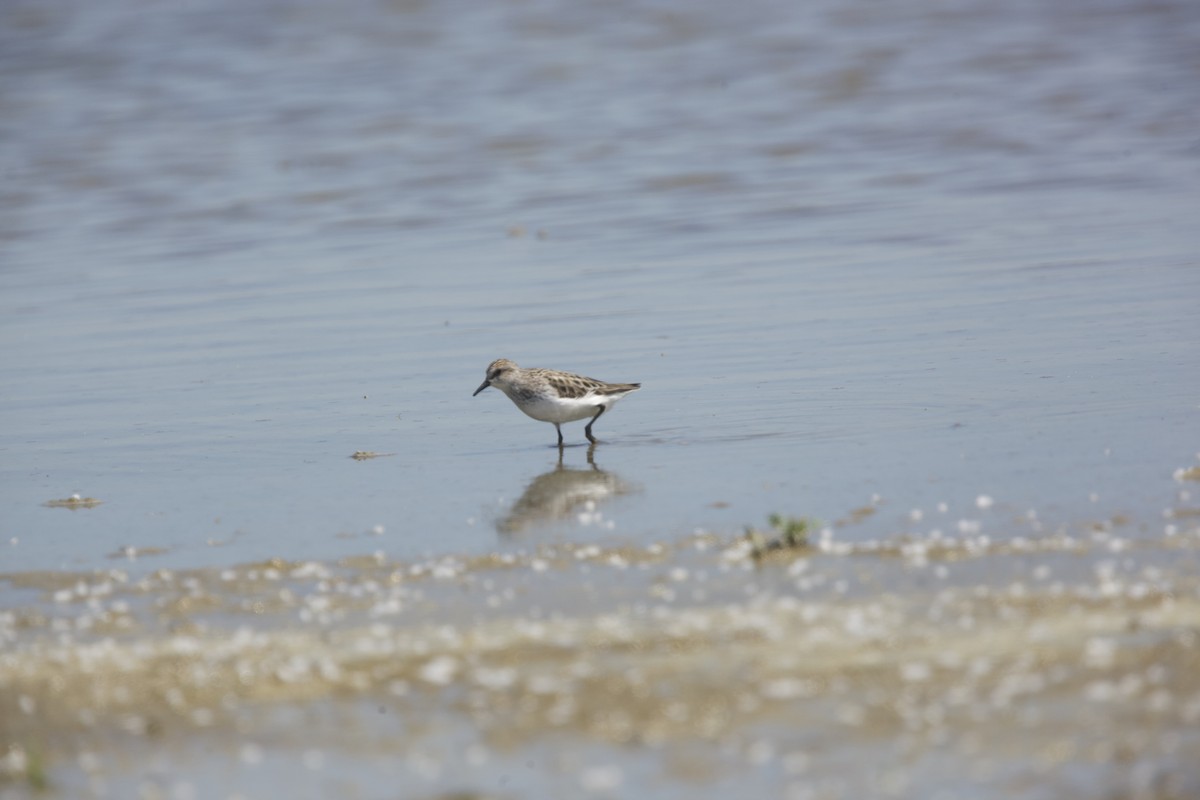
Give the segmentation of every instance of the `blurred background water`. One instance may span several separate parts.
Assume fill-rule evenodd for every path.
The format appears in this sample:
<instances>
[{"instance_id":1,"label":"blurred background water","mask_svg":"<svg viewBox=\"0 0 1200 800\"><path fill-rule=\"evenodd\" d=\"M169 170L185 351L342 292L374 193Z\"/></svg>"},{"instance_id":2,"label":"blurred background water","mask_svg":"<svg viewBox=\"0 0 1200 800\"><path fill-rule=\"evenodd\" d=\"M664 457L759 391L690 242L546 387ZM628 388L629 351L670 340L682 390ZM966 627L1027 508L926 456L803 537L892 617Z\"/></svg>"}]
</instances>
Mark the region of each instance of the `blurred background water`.
<instances>
[{"instance_id":1,"label":"blurred background water","mask_svg":"<svg viewBox=\"0 0 1200 800\"><path fill-rule=\"evenodd\" d=\"M982 524L1004 536L1030 508L1054 525L1122 515L1153 527L1179 491L1170 474L1200 452L1200 7L1186 0L1031 1L742 3L356 0L245 3L6 2L0 12L0 556L3 570L98 567L123 546L163 548L147 565L188 566L385 551L390 557L489 550L550 537L667 538L696 529L734 530L776 511L833 521L868 503L878 511L847 538L953 525L989 494L998 512ZM593 466L582 447L567 447L560 471L552 427L526 419L499 394L469 395L499 356L643 385L600 423ZM74 511L42 506L77 492L104 504ZM390 455L359 463L348 456L361 449Z\"/></svg>"}]
</instances>

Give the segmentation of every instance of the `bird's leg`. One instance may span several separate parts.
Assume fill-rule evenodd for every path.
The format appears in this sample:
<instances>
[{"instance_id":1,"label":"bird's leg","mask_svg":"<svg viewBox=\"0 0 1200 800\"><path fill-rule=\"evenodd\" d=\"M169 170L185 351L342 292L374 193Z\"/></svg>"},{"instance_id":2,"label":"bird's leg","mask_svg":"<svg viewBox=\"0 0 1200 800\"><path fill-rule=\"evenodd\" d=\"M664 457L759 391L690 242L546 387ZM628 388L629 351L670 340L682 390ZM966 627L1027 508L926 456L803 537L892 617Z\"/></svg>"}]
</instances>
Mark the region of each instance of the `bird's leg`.
<instances>
[{"instance_id":1,"label":"bird's leg","mask_svg":"<svg viewBox=\"0 0 1200 800\"><path fill-rule=\"evenodd\" d=\"M554 423L555 425L558 436L558 444L559 448L563 448L563 437L559 423Z\"/></svg>"},{"instance_id":2,"label":"bird's leg","mask_svg":"<svg viewBox=\"0 0 1200 800\"><path fill-rule=\"evenodd\" d=\"M597 441L592 434L592 426L606 410L606 406L600 405L598 411L585 428L585 434L588 440L593 444L597 443Z\"/></svg>"}]
</instances>

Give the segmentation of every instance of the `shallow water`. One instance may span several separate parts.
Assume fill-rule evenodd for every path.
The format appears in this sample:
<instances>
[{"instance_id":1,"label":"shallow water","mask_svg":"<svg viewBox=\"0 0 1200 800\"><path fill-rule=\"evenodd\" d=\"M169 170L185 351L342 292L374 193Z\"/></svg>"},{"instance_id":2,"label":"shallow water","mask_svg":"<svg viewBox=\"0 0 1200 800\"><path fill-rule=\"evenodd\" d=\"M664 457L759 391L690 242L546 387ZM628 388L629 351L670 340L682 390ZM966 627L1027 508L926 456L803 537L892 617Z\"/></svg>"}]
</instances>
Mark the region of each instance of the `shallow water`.
<instances>
[{"instance_id":1,"label":"shallow water","mask_svg":"<svg viewBox=\"0 0 1200 800\"><path fill-rule=\"evenodd\" d=\"M812 518L845 543L966 535L1000 541L1116 527L1128 541L1160 542L1188 533L1196 488L1182 473L1200 459L1200 237L1195 224L1200 168L1200 16L1188 2L959 3L894 8L865 3L711 5L407 2L209 4L158 9L122 3L8 3L0 13L0 566L0 610L17 613L48 600L40 577L239 569L275 558L289 564L379 557L392 564L519 555L545 545L637 549L710 532L723 541L774 512ZM602 444L589 450L577 423L560 455L552 427L525 418L496 392L469 396L495 357L645 385L595 426ZM598 772L593 793L640 793L662 764L641 753L611 792ZM913 592L900 573L884 571L878 592ZM969 778L941 761L928 767L953 787ZM558 759L553 743L533 737L524 747ZM368 769L357 786L369 796L383 779ZM1098 773L1083 768L1079 795L1090 795ZM45 506L78 494L98 504ZM514 782L516 794L556 790ZM466 734L449 721L448 748Z\"/></svg>"}]
</instances>

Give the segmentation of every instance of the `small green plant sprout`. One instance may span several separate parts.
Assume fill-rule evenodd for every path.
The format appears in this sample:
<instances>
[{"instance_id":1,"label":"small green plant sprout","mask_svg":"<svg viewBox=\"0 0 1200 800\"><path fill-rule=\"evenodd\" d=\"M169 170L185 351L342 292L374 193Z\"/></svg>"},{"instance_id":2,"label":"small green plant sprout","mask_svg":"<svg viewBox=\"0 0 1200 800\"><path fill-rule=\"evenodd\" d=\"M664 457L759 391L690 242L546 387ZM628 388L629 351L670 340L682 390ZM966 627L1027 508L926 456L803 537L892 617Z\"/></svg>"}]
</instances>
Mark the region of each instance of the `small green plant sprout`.
<instances>
[{"instance_id":1,"label":"small green plant sprout","mask_svg":"<svg viewBox=\"0 0 1200 800\"><path fill-rule=\"evenodd\" d=\"M807 518L785 517L779 514L771 514L767 519L772 528L779 532L781 541L785 547L794 548L808 547L809 520Z\"/></svg>"},{"instance_id":2,"label":"small green plant sprout","mask_svg":"<svg viewBox=\"0 0 1200 800\"><path fill-rule=\"evenodd\" d=\"M29 754L26 776L30 786L35 792L41 793L47 791L50 786L45 760L40 749L32 748Z\"/></svg>"},{"instance_id":3,"label":"small green plant sprout","mask_svg":"<svg viewBox=\"0 0 1200 800\"><path fill-rule=\"evenodd\" d=\"M768 518L769 525L776 535L770 540L761 532L751 527L746 528L746 538L750 545L752 558L759 561L769 553L787 550L800 550L809 547L809 529L815 526L809 519L800 517L789 517L778 514L771 514Z\"/></svg>"}]
</instances>

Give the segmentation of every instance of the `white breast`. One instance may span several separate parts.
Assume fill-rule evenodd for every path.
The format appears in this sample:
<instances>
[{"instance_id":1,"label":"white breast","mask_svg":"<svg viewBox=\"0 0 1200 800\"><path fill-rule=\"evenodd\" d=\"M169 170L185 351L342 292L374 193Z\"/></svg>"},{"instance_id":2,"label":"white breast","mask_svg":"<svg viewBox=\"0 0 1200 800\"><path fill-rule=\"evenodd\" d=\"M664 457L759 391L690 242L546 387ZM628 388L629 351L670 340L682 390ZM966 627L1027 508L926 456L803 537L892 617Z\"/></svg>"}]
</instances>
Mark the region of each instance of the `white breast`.
<instances>
[{"instance_id":1,"label":"white breast","mask_svg":"<svg viewBox=\"0 0 1200 800\"><path fill-rule=\"evenodd\" d=\"M529 416L540 421L555 423L559 424L594 417L600 404L611 406L614 400L589 397L575 399L551 398L544 395L533 399L513 399L520 409Z\"/></svg>"}]
</instances>

